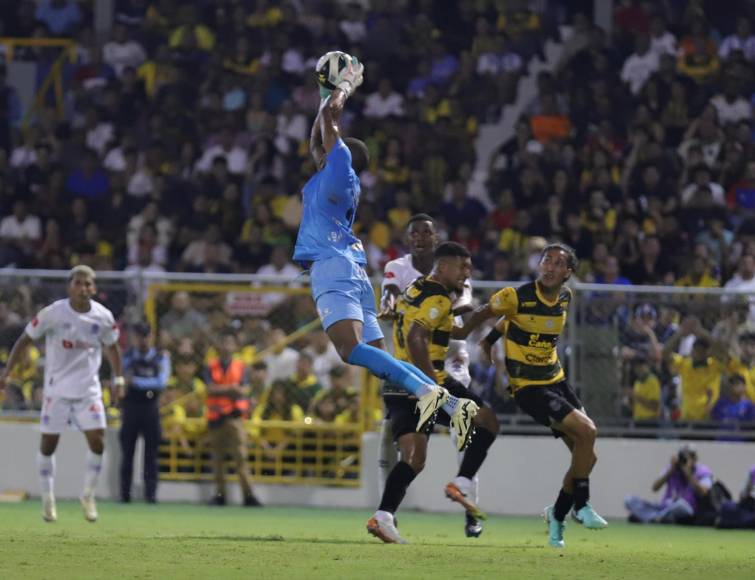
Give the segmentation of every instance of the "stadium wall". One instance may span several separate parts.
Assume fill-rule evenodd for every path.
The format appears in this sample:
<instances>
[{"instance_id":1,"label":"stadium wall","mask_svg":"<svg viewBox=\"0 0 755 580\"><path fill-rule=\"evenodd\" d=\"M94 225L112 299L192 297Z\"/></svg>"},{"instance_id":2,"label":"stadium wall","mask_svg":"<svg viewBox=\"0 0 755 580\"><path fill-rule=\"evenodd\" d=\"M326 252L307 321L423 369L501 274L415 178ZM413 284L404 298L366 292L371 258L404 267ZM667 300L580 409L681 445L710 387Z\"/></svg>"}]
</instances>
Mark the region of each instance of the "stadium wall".
<instances>
[{"instance_id":1,"label":"stadium wall","mask_svg":"<svg viewBox=\"0 0 755 580\"><path fill-rule=\"evenodd\" d=\"M553 501L568 462L566 450L561 443L549 437L502 436L498 439L481 471L480 504L491 513L526 515L536 514ZM607 517L624 517L623 498L631 494L653 497L649 487L681 444L677 440L603 439L598 441L597 450L599 461L592 479L592 503ZM378 437L374 432L364 435L363 458L364 466L362 487L354 489L260 485L256 487L258 497L266 504L353 508L371 510L378 504L377 471ZM30 424L0 423L0 491L26 490L32 495L39 495L36 473L36 454L39 442L38 426ZM457 511L459 507L444 498L443 486L457 471L457 456L447 436L436 436L431 439L427 467L409 490L403 508L430 511ZM746 470L755 462L755 443L707 442L696 443L700 459L736 494L743 484ZM56 493L59 498L75 498L80 493L83 479L85 443L77 433L66 433L61 439L57 454ZM118 468L120 453L116 430L108 430L105 469L98 490L100 497L116 499L118 494ZM212 496L212 484L177 483L167 482L159 486L160 501L206 501ZM240 492L232 485L231 500L240 501Z\"/></svg>"}]
</instances>

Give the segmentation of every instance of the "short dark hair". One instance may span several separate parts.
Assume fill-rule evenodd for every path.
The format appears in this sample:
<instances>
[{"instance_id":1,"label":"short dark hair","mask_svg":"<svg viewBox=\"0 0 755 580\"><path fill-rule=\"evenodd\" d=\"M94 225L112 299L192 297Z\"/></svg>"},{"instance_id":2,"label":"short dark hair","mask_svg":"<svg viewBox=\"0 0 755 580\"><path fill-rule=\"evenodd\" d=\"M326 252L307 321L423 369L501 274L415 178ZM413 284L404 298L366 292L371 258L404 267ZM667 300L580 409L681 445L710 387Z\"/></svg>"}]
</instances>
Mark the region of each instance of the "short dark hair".
<instances>
[{"instance_id":1,"label":"short dark hair","mask_svg":"<svg viewBox=\"0 0 755 580\"><path fill-rule=\"evenodd\" d=\"M344 142L351 152L352 160L352 167L357 174L364 170L369 166L370 158L369 151L366 144L361 140L354 138L345 138Z\"/></svg>"},{"instance_id":2,"label":"short dark hair","mask_svg":"<svg viewBox=\"0 0 755 580\"><path fill-rule=\"evenodd\" d=\"M435 227L435 220L429 215L425 213L419 213L411 216L407 223L407 229L412 223L424 221L430 222Z\"/></svg>"},{"instance_id":3,"label":"short dark hair","mask_svg":"<svg viewBox=\"0 0 755 580\"><path fill-rule=\"evenodd\" d=\"M443 242L437 246L434 252L434 260L438 260L447 257L454 257L471 258L471 254L465 246L456 242Z\"/></svg>"},{"instance_id":4,"label":"short dark hair","mask_svg":"<svg viewBox=\"0 0 755 580\"><path fill-rule=\"evenodd\" d=\"M541 252L540 259L542 259L549 250L560 250L567 254L567 267L574 272L578 266L578 259L575 250L570 246L561 242L547 244Z\"/></svg>"},{"instance_id":5,"label":"short dark hair","mask_svg":"<svg viewBox=\"0 0 755 580\"><path fill-rule=\"evenodd\" d=\"M698 346L706 349L710 348L712 344L710 339L704 336L698 336L693 344L693 348Z\"/></svg>"}]
</instances>

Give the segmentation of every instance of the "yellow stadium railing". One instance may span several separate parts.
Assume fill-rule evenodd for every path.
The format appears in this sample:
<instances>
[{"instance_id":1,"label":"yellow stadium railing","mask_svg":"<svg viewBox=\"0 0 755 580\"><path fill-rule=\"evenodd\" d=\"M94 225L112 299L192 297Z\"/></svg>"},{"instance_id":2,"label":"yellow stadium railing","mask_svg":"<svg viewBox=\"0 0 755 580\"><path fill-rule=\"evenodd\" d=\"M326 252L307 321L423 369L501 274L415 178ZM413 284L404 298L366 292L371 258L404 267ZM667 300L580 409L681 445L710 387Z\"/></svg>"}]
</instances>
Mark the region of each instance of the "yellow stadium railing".
<instances>
[{"instance_id":1,"label":"yellow stadium railing","mask_svg":"<svg viewBox=\"0 0 755 580\"><path fill-rule=\"evenodd\" d=\"M51 86L55 95L56 111L60 119L64 113L64 97L62 69L66 61L75 62L77 57L76 45L73 40L60 38L24 38L0 37L0 44L5 48L5 57L7 62L13 62L16 48L21 47L58 48L62 49L36 93L33 104L26 112L22 120L22 128L28 127L31 119L36 111L43 106L45 98Z\"/></svg>"},{"instance_id":2,"label":"yellow stadium railing","mask_svg":"<svg viewBox=\"0 0 755 580\"><path fill-rule=\"evenodd\" d=\"M267 421L255 422L247 421L248 447L248 464L252 478L260 483L302 485L324 485L342 487L359 487L361 483L361 429L359 425L319 424L294 423L286 421ZM179 439L170 437L163 442L160 448L160 479L164 481L213 481L212 460L207 433L200 419L187 419L186 449ZM278 452L269 452L264 445L263 441L273 445L285 442L283 449ZM230 480L235 480L237 476L228 469L232 464L226 461L226 472Z\"/></svg>"}]
</instances>

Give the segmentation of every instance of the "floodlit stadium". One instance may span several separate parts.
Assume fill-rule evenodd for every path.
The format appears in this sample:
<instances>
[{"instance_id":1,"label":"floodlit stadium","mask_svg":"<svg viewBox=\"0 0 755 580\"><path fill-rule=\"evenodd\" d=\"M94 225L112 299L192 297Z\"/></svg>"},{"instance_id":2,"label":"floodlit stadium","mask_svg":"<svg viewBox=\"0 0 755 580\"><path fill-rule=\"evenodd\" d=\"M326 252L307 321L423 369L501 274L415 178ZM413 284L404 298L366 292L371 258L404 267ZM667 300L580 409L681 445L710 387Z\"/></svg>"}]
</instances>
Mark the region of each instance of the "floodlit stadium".
<instances>
[{"instance_id":1,"label":"floodlit stadium","mask_svg":"<svg viewBox=\"0 0 755 580\"><path fill-rule=\"evenodd\" d=\"M755 5L752 1L526 0L17 0L0 12L0 526L1 578L583 578L755 578L755 78Z\"/></svg>"}]
</instances>

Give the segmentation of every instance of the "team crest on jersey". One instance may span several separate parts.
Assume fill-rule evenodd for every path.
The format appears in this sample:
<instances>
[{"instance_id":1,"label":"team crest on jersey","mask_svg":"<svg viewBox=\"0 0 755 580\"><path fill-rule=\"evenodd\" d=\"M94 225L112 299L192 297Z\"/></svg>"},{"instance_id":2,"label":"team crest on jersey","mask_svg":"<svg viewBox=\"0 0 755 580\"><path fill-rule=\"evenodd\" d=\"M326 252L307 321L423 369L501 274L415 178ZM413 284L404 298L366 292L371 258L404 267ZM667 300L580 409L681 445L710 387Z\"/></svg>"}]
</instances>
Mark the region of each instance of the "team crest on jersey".
<instances>
[{"instance_id":1,"label":"team crest on jersey","mask_svg":"<svg viewBox=\"0 0 755 580\"><path fill-rule=\"evenodd\" d=\"M554 321L549 319L545 321L545 326L548 328L552 328L554 325Z\"/></svg>"},{"instance_id":2,"label":"team crest on jersey","mask_svg":"<svg viewBox=\"0 0 755 580\"><path fill-rule=\"evenodd\" d=\"M333 242L334 243L338 242L342 238L342 234L339 232L335 231L331 231L328 236L329 241Z\"/></svg>"},{"instance_id":3,"label":"team crest on jersey","mask_svg":"<svg viewBox=\"0 0 755 580\"><path fill-rule=\"evenodd\" d=\"M34 327L38 326L39 322L38 318L36 317L32 320L31 325L32 323L32 327Z\"/></svg>"},{"instance_id":4,"label":"team crest on jersey","mask_svg":"<svg viewBox=\"0 0 755 580\"><path fill-rule=\"evenodd\" d=\"M434 307L430 309L428 314L430 319L434 320L438 317L440 313L438 309Z\"/></svg>"},{"instance_id":5,"label":"team crest on jersey","mask_svg":"<svg viewBox=\"0 0 755 580\"><path fill-rule=\"evenodd\" d=\"M63 329L65 330L69 330L72 328L72 324L68 322L65 322L62 326Z\"/></svg>"}]
</instances>

